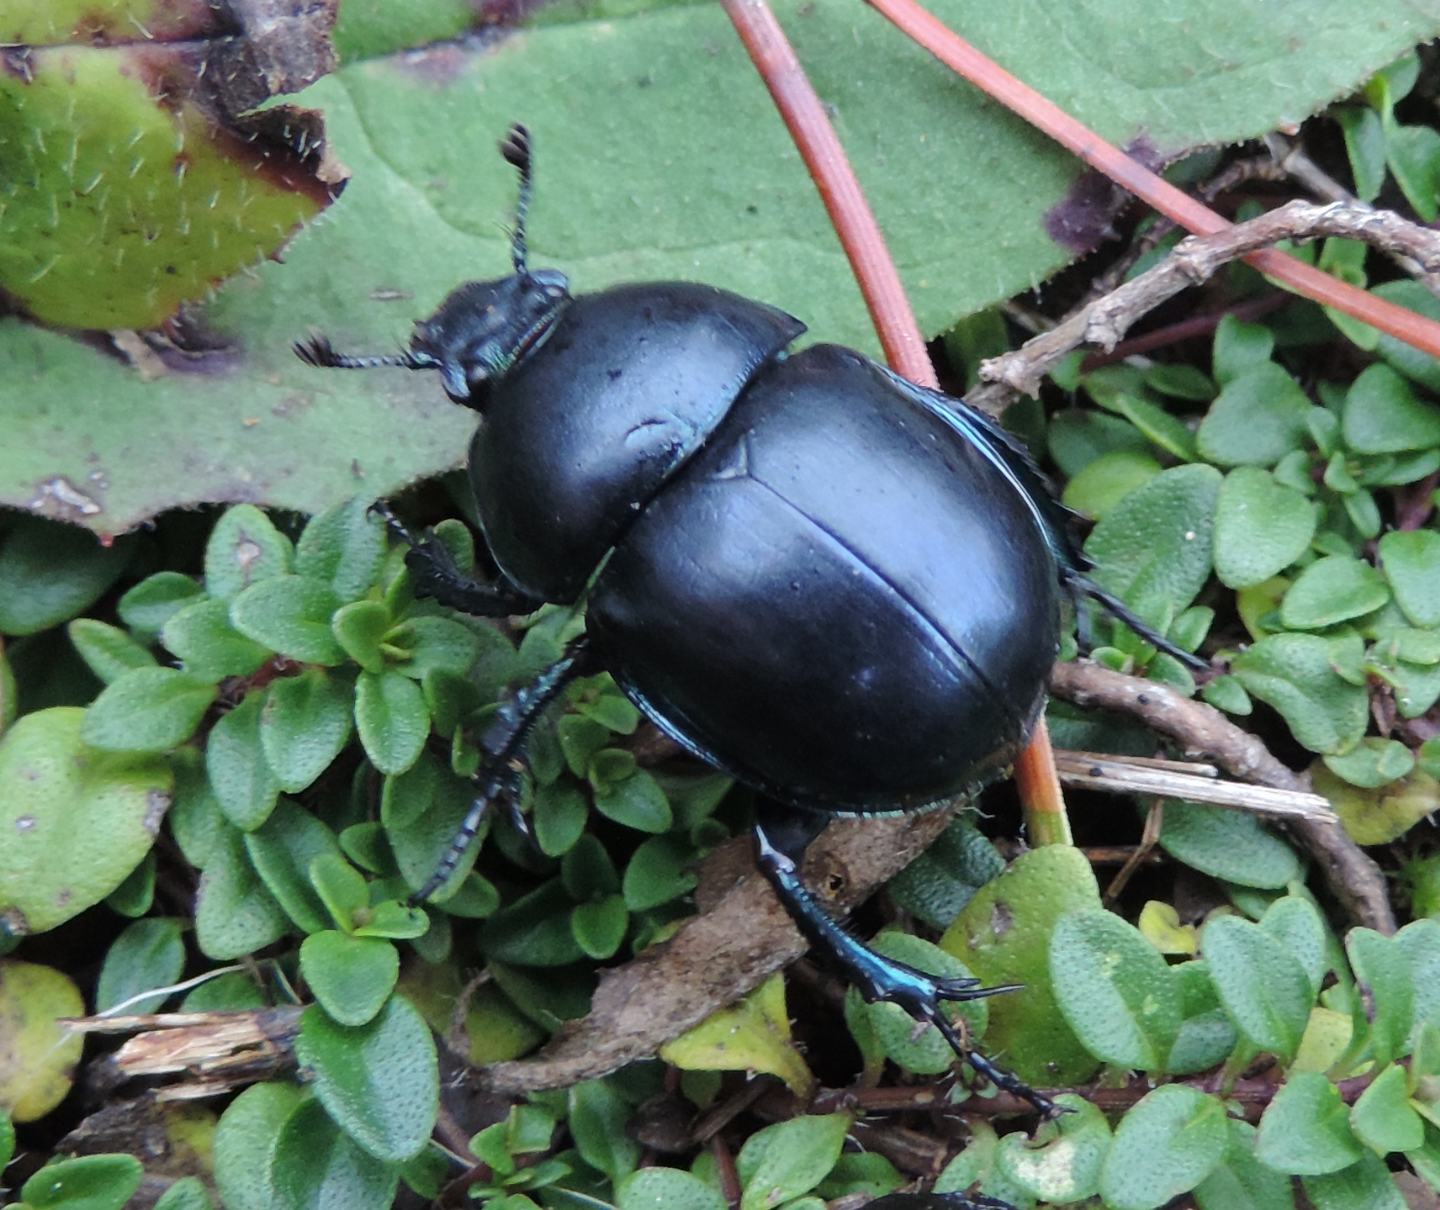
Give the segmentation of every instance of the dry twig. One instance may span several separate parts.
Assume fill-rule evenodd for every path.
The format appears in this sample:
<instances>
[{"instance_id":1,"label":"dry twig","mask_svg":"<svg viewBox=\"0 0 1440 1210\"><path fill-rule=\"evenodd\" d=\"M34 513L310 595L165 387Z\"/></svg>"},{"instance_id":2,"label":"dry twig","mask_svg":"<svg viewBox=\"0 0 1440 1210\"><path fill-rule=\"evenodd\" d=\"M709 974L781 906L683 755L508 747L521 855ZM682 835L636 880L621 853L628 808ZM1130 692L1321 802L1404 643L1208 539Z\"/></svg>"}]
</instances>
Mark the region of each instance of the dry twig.
<instances>
[{"instance_id":1,"label":"dry twig","mask_svg":"<svg viewBox=\"0 0 1440 1210\"><path fill-rule=\"evenodd\" d=\"M1050 684L1054 694L1078 705L1116 711L1139 718L1153 730L1178 743L1186 754L1215 762L1236 778L1291 792L1306 792L1308 782L1274 757L1260 741L1205 703L1190 700L1164 684L1121 674L1090 663L1056 664ZM1396 924L1381 871L1334 820L1317 816L1292 819L1288 826L1314 859L1334 894L1357 922L1387 934L1395 932Z\"/></svg>"},{"instance_id":2,"label":"dry twig","mask_svg":"<svg viewBox=\"0 0 1440 1210\"><path fill-rule=\"evenodd\" d=\"M1299 819L1333 823L1336 815L1325 797L1309 792L1217 779L1215 767L1201 764L1186 767L1185 762L1161 761L1064 750L1054 753L1063 784L1080 788L1206 803L1289 821Z\"/></svg>"},{"instance_id":3,"label":"dry twig","mask_svg":"<svg viewBox=\"0 0 1440 1210\"><path fill-rule=\"evenodd\" d=\"M1189 237L1159 264L1010 353L981 364L980 376L990 384L971 392L967 401L991 411L1001 412L1015 394L1035 394L1045 374L1070 351L1088 343L1110 350L1137 320L1185 288L1203 282L1227 263L1284 240L1302 241L1337 236L1361 240L1385 251L1408 256L1428 272L1440 271L1440 233L1417 225L1391 212L1372 209L1361 204L1337 203L1321 206L1297 201L1212 235Z\"/></svg>"}]
</instances>

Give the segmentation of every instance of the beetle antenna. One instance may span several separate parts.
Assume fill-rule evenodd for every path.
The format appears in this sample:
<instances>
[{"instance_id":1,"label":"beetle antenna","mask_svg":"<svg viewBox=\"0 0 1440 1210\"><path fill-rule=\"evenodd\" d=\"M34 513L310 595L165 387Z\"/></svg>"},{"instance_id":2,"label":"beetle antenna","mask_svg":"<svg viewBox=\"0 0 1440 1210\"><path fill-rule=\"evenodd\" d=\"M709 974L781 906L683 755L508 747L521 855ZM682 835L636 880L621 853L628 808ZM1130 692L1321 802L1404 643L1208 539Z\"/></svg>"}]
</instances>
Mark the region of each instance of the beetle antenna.
<instances>
[{"instance_id":1,"label":"beetle antenna","mask_svg":"<svg viewBox=\"0 0 1440 1210\"><path fill-rule=\"evenodd\" d=\"M392 355L368 355L356 356L341 354L334 349L328 338L322 335L314 335L307 340L295 342L292 347L296 355L307 364L321 368L366 369L391 366L412 369L433 369L433 364L408 352Z\"/></svg>"},{"instance_id":2,"label":"beetle antenna","mask_svg":"<svg viewBox=\"0 0 1440 1210\"><path fill-rule=\"evenodd\" d=\"M502 157L519 171L519 186L511 244L513 266L516 274L523 277L528 273L525 227L527 213L531 198L533 177L533 159L529 132L523 124L517 122L511 125L499 146Z\"/></svg>"}]
</instances>

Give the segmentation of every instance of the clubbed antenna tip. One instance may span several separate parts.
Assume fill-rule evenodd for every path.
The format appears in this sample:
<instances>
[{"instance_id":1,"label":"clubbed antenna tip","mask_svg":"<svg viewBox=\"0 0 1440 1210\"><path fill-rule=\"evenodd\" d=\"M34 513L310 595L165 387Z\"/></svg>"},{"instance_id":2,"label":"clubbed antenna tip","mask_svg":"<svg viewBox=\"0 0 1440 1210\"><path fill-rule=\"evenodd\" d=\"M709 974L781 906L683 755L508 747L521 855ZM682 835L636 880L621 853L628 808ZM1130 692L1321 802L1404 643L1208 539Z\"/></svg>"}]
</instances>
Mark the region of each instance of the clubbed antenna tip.
<instances>
[{"instance_id":1,"label":"clubbed antenna tip","mask_svg":"<svg viewBox=\"0 0 1440 1210\"><path fill-rule=\"evenodd\" d=\"M504 159L523 174L528 175L531 170L531 146L529 132L523 124L516 122L511 125L498 146Z\"/></svg>"},{"instance_id":2,"label":"clubbed antenna tip","mask_svg":"<svg viewBox=\"0 0 1440 1210\"><path fill-rule=\"evenodd\" d=\"M412 354L351 356L336 352L328 338L322 335L314 335L305 340L295 342L292 347L298 358L307 364L319 368L366 369L391 366L412 369L431 368L430 363L417 358Z\"/></svg>"}]
</instances>

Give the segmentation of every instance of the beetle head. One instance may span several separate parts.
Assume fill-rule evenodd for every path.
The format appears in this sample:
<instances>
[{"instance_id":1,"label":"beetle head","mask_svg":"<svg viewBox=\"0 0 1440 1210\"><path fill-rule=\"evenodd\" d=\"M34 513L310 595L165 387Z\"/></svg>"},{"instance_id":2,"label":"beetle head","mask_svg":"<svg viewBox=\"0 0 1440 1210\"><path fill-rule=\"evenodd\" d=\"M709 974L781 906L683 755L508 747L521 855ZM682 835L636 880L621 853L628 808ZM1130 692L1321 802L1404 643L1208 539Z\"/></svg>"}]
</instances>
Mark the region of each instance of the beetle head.
<instances>
[{"instance_id":1,"label":"beetle head","mask_svg":"<svg viewBox=\"0 0 1440 1210\"><path fill-rule=\"evenodd\" d=\"M408 351L399 354L354 356L338 353L323 336L296 343L296 354L310 365L332 368L372 368L383 366L439 370L446 393L455 402L482 410L491 387L543 341L570 300L566 275L555 269L528 270L525 221L532 190L533 162L529 134L518 122L510 127L500 145L501 156L519 172L519 189L511 240L512 274L504 278L463 284L451 293L432 316L416 324Z\"/></svg>"},{"instance_id":2,"label":"beetle head","mask_svg":"<svg viewBox=\"0 0 1440 1210\"><path fill-rule=\"evenodd\" d=\"M416 325L408 356L419 367L434 368L440 372L445 391L454 402L482 408L489 388L543 341L570 299L567 276L557 270L538 270L491 281L465 283L452 292L432 316Z\"/></svg>"}]
</instances>

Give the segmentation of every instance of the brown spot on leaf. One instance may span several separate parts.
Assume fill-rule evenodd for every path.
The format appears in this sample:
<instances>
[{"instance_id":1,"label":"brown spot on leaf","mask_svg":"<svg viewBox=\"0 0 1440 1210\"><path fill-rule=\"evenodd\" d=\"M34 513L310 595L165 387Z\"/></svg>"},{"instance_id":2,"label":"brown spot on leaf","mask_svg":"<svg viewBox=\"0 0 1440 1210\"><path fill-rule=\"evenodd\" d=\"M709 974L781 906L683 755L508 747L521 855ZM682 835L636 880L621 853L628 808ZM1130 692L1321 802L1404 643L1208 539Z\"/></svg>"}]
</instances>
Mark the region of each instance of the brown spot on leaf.
<instances>
[{"instance_id":1,"label":"brown spot on leaf","mask_svg":"<svg viewBox=\"0 0 1440 1210\"><path fill-rule=\"evenodd\" d=\"M22 911L16 907L11 906L0 910L0 936L19 937L25 936L29 932L27 919Z\"/></svg>"},{"instance_id":2,"label":"brown spot on leaf","mask_svg":"<svg viewBox=\"0 0 1440 1210\"><path fill-rule=\"evenodd\" d=\"M990 925L992 936L997 939L1005 937L1014 925L1014 915L1007 903L1002 900L997 900L991 912Z\"/></svg>"},{"instance_id":3,"label":"brown spot on leaf","mask_svg":"<svg viewBox=\"0 0 1440 1210\"><path fill-rule=\"evenodd\" d=\"M1045 214L1044 227L1051 239L1075 253L1086 253L1117 234L1113 223L1131 200L1130 195L1097 170L1086 170L1075 179L1065 197ZM1123 148L1126 154L1150 170L1157 171L1171 158L1160 152L1146 136L1140 134Z\"/></svg>"},{"instance_id":4,"label":"brown spot on leaf","mask_svg":"<svg viewBox=\"0 0 1440 1210\"><path fill-rule=\"evenodd\" d=\"M28 84L33 81L33 52L30 47L21 47L0 48L0 70Z\"/></svg>"}]
</instances>

